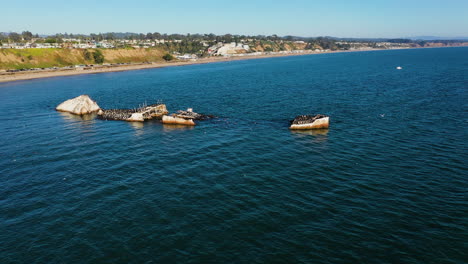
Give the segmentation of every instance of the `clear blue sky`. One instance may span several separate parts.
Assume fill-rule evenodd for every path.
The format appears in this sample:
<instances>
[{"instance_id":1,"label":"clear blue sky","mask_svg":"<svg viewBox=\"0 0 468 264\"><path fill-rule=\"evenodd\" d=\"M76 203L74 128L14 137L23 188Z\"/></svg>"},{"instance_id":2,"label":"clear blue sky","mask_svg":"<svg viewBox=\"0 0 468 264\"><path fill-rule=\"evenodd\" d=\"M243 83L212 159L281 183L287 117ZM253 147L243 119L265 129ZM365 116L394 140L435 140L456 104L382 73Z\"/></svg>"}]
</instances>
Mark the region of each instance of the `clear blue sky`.
<instances>
[{"instance_id":1,"label":"clear blue sky","mask_svg":"<svg viewBox=\"0 0 468 264\"><path fill-rule=\"evenodd\" d=\"M468 0L343 0L318 1L312 0L257 0L231 0L227 1L201 0L111 0L78 0L74 1L58 0L4 0L0 6L0 32L21 31L27 30L38 34L69 33L131 32L145 33L149 32L172 33L210 33L221 34L230 33L234 34L265 35L276 34L280 35L356 37L403 37L428 35L445 37L468 36Z\"/></svg>"}]
</instances>

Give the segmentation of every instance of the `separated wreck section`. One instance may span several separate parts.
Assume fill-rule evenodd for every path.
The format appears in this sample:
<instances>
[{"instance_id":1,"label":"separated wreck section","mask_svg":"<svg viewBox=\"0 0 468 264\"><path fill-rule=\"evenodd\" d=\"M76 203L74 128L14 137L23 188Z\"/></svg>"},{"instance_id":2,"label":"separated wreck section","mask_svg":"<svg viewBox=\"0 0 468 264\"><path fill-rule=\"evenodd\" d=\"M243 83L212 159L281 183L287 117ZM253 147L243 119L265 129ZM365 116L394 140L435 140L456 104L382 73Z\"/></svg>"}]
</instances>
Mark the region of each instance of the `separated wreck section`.
<instances>
[{"instance_id":1,"label":"separated wreck section","mask_svg":"<svg viewBox=\"0 0 468 264\"><path fill-rule=\"evenodd\" d=\"M291 122L290 129L320 129L324 129L329 128L329 116L319 114L314 116L312 115L302 115L298 116L293 120Z\"/></svg>"},{"instance_id":2,"label":"separated wreck section","mask_svg":"<svg viewBox=\"0 0 468 264\"><path fill-rule=\"evenodd\" d=\"M192 126L196 125L197 124L193 121L196 120L204 120L212 118L214 118L214 116L201 114L195 112L194 113L192 108L188 108L186 111L182 110L180 110L175 113L171 115L164 115L162 118L162 123L167 124L187 125Z\"/></svg>"},{"instance_id":3,"label":"separated wreck section","mask_svg":"<svg viewBox=\"0 0 468 264\"><path fill-rule=\"evenodd\" d=\"M194 112L192 108L188 108L186 111L182 110L179 110L174 114L176 117L189 119L198 120L204 120L214 118L214 116L212 115L207 115Z\"/></svg>"}]
</instances>

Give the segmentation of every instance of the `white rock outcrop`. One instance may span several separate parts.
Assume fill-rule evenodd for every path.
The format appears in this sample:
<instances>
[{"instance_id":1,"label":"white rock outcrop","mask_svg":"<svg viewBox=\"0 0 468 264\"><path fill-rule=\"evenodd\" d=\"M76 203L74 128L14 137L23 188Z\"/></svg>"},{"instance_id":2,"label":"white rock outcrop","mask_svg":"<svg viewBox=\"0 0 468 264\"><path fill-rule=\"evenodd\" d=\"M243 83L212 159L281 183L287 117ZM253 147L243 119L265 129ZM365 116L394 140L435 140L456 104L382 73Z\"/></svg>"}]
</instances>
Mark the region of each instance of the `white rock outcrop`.
<instances>
[{"instance_id":1,"label":"white rock outcrop","mask_svg":"<svg viewBox=\"0 0 468 264\"><path fill-rule=\"evenodd\" d=\"M91 99L88 95L81 95L79 96L68 100L58 105L56 108L57 111L67 112L78 115L90 114L91 113L97 112L101 109L100 108L96 102Z\"/></svg>"}]
</instances>

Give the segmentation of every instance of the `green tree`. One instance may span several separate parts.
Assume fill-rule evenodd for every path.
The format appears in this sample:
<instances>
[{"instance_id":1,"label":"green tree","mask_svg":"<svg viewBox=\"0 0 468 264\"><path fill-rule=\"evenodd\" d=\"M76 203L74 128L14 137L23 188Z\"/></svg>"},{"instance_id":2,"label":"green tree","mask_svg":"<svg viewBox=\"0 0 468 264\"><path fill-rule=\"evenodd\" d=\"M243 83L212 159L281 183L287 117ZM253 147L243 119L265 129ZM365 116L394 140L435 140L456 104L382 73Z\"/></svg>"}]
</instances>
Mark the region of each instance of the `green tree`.
<instances>
[{"instance_id":1,"label":"green tree","mask_svg":"<svg viewBox=\"0 0 468 264\"><path fill-rule=\"evenodd\" d=\"M12 32L10 33L9 34L9 39L13 42L19 42L21 41L21 37L18 33Z\"/></svg>"},{"instance_id":2,"label":"green tree","mask_svg":"<svg viewBox=\"0 0 468 264\"><path fill-rule=\"evenodd\" d=\"M167 53L162 57L162 58L167 61L170 61L174 59L174 58L171 54Z\"/></svg>"},{"instance_id":3,"label":"green tree","mask_svg":"<svg viewBox=\"0 0 468 264\"><path fill-rule=\"evenodd\" d=\"M105 39L108 40L112 40L116 39L115 35L112 33L106 33L105 35Z\"/></svg>"},{"instance_id":4,"label":"green tree","mask_svg":"<svg viewBox=\"0 0 468 264\"><path fill-rule=\"evenodd\" d=\"M91 52L89 52L86 48L83 52L84 59L87 60L91 60L93 56Z\"/></svg>"},{"instance_id":5,"label":"green tree","mask_svg":"<svg viewBox=\"0 0 468 264\"><path fill-rule=\"evenodd\" d=\"M51 43L49 44L56 43L57 43L57 40L54 38L48 38L43 42L47 43Z\"/></svg>"},{"instance_id":6,"label":"green tree","mask_svg":"<svg viewBox=\"0 0 468 264\"><path fill-rule=\"evenodd\" d=\"M225 34L223 37L224 42L229 43L233 41L233 36L230 34Z\"/></svg>"},{"instance_id":7,"label":"green tree","mask_svg":"<svg viewBox=\"0 0 468 264\"><path fill-rule=\"evenodd\" d=\"M98 48L93 54L93 56L95 63L102 64L104 61L104 56L100 50Z\"/></svg>"},{"instance_id":8,"label":"green tree","mask_svg":"<svg viewBox=\"0 0 468 264\"><path fill-rule=\"evenodd\" d=\"M215 34L211 33L209 34L208 35L208 39L211 41L216 41L217 40L217 36Z\"/></svg>"},{"instance_id":9,"label":"green tree","mask_svg":"<svg viewBox=\"0 0 468 264\"><path fill-rule=\"evenodd\" d=\"M27 41L31 40L33 36L33 34L31 32L27 31L23 31L22 34L23 39Z\"/></svg>"}]
</instances>

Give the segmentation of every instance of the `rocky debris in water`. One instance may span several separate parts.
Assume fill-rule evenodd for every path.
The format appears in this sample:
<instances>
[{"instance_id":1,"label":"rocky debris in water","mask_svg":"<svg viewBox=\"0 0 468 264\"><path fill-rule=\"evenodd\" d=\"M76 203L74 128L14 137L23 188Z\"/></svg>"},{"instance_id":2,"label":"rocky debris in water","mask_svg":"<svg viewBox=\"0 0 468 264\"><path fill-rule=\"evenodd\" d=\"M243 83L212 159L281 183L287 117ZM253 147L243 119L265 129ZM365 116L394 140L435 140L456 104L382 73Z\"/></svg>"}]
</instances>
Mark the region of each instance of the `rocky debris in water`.
<instances>
[{"instance_id":1,"label":"rocky debris in water","mask_svg":"<svg viewBox=\"0 0 468 264\"><path fill-rule=\"evenodd\" d=\"M188 108L186 111L182 110L177 111L173 116L186 119L200 120L204 120L212 118L214 118L214 116L212 115L206 115L194 112L192 108Z\"/></svg>"},{"instance_id":2,"label":"rocky debris in water","mask_svg":"<svg viewBox=\"0 0 468 264\"><path fill-rule=\"evenodd\" d=\"M56 107L57 112L58 111L67 112L78 115L90 114L91 113L97 112L101 109L100 108L95 101L94 101L87 95L80 95L80 96L67 100Z\"/></svg>"},{"instance_id":3,"label":"rocky debris in water","mask_svg":"<svg viewBox=\"0 0 468 264\"><path fill-rule=\"evenodd\" d=\"M166 110L166 105L162 104L153 104L155 105L146 106L135 109L111 109L103 110L98 112L98 118L106 120L113 120L134 121L143 121L155 118L162 118L162 116L168 113L167 108Z\"/></svg>"},{"instance_id":4,"label":"rocky debris in water","mask_svg":"<svg viewBox=\"0 0 468 264\"><path fill-rule=\"evenodd\" d=\"M290 121L291 127L290 125L290 129L317 129L328 128L329 126L329 117L325 115L317 114L319 115L303 115L297 116L294 120Z\"/></svg>"}]
</instances>

